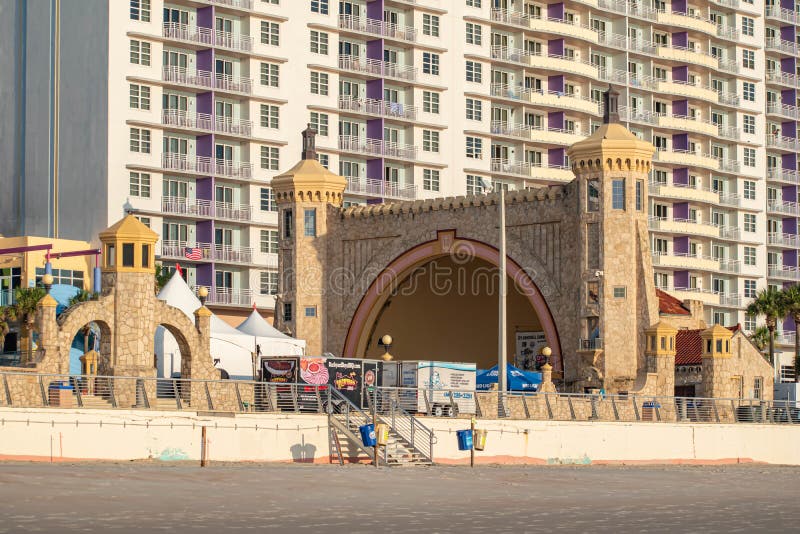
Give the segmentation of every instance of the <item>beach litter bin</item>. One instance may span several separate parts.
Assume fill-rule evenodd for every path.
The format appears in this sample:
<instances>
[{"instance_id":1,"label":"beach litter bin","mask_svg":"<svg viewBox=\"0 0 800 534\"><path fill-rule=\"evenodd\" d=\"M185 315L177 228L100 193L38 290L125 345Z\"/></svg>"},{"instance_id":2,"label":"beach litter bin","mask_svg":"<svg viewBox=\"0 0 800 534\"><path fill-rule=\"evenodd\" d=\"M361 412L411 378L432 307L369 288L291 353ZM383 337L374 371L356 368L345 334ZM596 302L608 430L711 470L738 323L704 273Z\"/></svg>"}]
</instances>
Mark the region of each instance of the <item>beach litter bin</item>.
<instances>
[{"instance_id":1,"label":"beach litter bin","mask_svg":"<svg viewBox=\"0 0 800 534\"><path fill-rule=\"evenodd\" d=\"M363 445L367 447L375 447L377 444L375 429L374 424L367 424L359 427L359 430L361 437Z\"/></svg>"},{"instance_id":2,"label":"beach litter bin","mask_svg":"<svg viewBox=\"0 0 800 534\"><path fill-rule=\"evenodd\" d=\"M74 387L66 383L58 382L53 382L48 387L48 402L50 406L69 408L74 407L74 399L73 395L74 391Z\"/></svg>"},{"instance_id":3,"label":"beach litter bin","mask_svg":"<svg viewBox=\"0 0 800 534\"><path fill-rule=\"evenodd\" d=\"M465 451L472 450L473 446L473 441L472 430L460 430L456 432L457 436L459 450Z\"/></svg>"},{"instance_id":4,"label":"beach litter bin","mask_svg":"<svg viewBox=\"0 0 800 534\"><path fill-rule=\"evenodd\" d=\"M389 437L389 430L388 425L383 423L378 423L375 428L376 440L378 445L383 446L387 445Z\"/></svg>"},{"instance_id":5,"label":"beach litter bin","mask_svg":"<svg viewBox=\"0 0 800 534\"><path fill-rule=\"evenodd\" d=\"M486 442L488 432L485 430L479 429L474 430L473 443L475 450L480 451L484 451Z\"/></svg>"}]
</instances>

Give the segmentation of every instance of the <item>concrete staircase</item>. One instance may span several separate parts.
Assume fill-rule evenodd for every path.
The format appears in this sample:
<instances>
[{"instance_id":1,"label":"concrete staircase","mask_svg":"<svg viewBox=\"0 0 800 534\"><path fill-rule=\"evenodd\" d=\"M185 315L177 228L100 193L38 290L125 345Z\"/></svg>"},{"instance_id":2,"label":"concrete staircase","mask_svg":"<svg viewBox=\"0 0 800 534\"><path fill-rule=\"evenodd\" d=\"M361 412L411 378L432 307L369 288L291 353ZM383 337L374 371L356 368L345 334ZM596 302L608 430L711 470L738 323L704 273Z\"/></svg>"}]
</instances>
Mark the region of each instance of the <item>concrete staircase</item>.
<instances>
[{"instance_id":1,"label":"concrete staircase","mask_svg":"<svg viewBox=\"0 0 800 534\"><path fill-rule=\"evenodd\" d=\"M91 394L81 394L81 398L82 408L93 409L109 409L113 408L112 403L106 399L100 396ZM75 401L74 406L79 406L78 402L76 397Z\"/></svg>"}]
</instances>

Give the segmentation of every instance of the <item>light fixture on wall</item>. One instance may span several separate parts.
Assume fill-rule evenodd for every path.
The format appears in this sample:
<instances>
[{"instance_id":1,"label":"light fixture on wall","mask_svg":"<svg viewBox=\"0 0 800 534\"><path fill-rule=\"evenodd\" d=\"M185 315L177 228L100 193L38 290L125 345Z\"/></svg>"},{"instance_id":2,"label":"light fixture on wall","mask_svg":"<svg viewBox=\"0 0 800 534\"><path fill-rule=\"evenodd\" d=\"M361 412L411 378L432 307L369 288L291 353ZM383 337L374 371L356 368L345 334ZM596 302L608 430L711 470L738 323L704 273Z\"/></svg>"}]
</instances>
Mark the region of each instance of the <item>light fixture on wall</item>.
<instances>
[{"instance_id":1,"label":"light fixture on wall","mask_svg":"<svg viewBox=\"0 0 800 534\"><path fill-rule=\"evenodd\" d=\"M45 273L42 277L42 284L43 284L47 294L49 294L54 281L53 275L49 273Z\"/></svg>"},{"instance_id":2,"label":"light fixture on wall","mask_svg":"<svg viewBox=\"0 0 800 534\"><path fill-rule=\"evenodd\" d=\"M384 347L385 351L381 358L385 361L391 361L394 357L388 352L393 342L393 338L389 334L385 334L385 335L381 337L379 341L379 345Z\"/></svg>"},{"instance_id":3,"label":"light fixture on wall","mask_svg":"<svg viewBox=\"0 0 800 534\"><path fill-rule=\"evenodd\" d=\"M205 305L209 292L208 288L204 286L200 286L198 289L197 293L202 306L206 306Z\"/></svg>"}]
</instances>

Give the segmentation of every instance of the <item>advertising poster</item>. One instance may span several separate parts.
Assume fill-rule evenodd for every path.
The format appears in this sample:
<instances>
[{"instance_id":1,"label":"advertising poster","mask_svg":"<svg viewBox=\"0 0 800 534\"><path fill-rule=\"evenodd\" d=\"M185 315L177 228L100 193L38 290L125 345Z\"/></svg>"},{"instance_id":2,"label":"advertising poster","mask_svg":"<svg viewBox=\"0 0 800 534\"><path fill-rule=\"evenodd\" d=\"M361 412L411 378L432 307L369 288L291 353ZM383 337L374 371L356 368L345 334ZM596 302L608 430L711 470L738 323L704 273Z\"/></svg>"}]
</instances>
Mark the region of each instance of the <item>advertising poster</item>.
<instances>
[{"instance_id":1,"label":"advertising poster","mask_svg":"<svg viewBox=\"0 0 800 534\"><path fill-rule=\"evenodd\" d=\"M296 375L297 363L297 359L262 359L262 379L264 382L277 383L297 383Z\"/></svg>"},{"instance_id":2,"label":"advertising poster","mask_svg":"<svg viewBox=\"0 0 800 534\"><path fill-rule=\"evenodd\" d=\"M397 362L382 362L380 372L380 384L384 387L397 387L400 385L399 376L400 364Z\"/></svg>"},{"instance_id":3,"label":"advertising poster","mask_svg":"<svg viewBox=\"0 0 800 534\"><path fill-rule=\"evenodd\" d=\"M363 383L362 366L363 361L359 359L347 359L329 358L324 360L329 378L329 384L341 392L341 394L357 406L361 406L361 392Z\"/></svg>"},{"instance_id":4,"label":"advertising poster","mask_svg":"<svg viewBox=\"0 0 800 534\"><path fill-rule=\"evenodd\" d=\"M362 402L361 406L364 407L369 406L367 400L367 396L369 393L368 389L378 385L379 374L378 363L376 362L364 361L362 366L363 374L363 383Z\"/></svg>"},{"instance_id":5,"label":"advertising poster","mask_svg":"<svg viewBox=\"0 0 800 534\"><path fill-rule=\"evenodd\" d=\"M546 358L539 353L547 344L544 332L516 332L516 348L514 366L523 370L531 370L539 371L546 361Z\"/></svg>"}]
</instances>

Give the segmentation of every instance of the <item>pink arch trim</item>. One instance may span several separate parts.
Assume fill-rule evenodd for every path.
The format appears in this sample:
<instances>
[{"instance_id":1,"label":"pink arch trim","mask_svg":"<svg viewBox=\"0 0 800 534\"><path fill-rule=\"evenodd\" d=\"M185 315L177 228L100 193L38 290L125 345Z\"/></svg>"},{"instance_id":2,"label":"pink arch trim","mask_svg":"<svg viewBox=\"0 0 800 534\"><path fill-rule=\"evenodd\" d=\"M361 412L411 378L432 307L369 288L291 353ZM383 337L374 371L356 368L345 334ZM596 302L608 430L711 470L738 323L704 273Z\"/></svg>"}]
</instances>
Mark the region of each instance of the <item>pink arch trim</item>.
<instances>
[{"instance_id":1,"label":"pink arch trim","mask_svg":"<svg viewBox=\"0 0 800 534\"><path fill-rule=\"evenodd\" d=\"M371 313L380 300L386 289L392 287L396 280L412 268L422 263L449 254L443 251L439 240L433 240L419 245L407 251L396 258L376 277L361 300L349 327L343 351L343 357L356 357L357 348ZM520 265L508 256L506 264L508 274L527 298L539 318L548 344L552 350L551 362L555 371L563 372L560 341L554 319L544 298L537 286ZM482 259L495 266L499 266L500 253L498 249L483 242L469 239L457 238L457 241L463 243L468 242L475 257Z\"/></svg>"}]
</instances>

